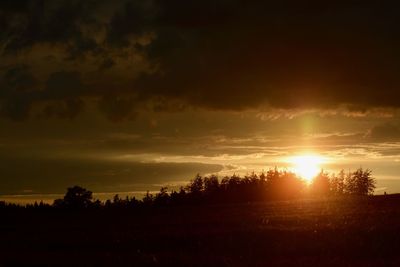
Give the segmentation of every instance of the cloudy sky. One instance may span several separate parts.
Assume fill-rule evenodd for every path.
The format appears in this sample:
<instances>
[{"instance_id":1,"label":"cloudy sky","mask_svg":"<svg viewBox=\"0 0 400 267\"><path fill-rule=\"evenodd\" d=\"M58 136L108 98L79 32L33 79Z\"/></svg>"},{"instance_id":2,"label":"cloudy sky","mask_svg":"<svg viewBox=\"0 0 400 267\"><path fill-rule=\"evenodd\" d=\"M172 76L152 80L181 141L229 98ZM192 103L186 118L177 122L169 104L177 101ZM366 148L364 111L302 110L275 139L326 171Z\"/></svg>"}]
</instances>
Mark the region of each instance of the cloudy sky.
<instances>
[{"instance_id":1,"label":"cloudy sky","mask_svg":"<svg viewBox=\"0 0 400 267\"><path fill-rule=\"evenodd\" d=\"M400 95L400 20L397 9L384 1L274 1L204 0L200 1L156 0L117 1L97 0L4 0L0 5L0 195L62 193L68 185L80 184L96 192L120 192L158 189L161 185L178 186L192 178L196 173L221 175L266 170L274 166L289 168L288 157L311 153L324 157L323 168L330 171L362 167L372 169L381 191L400 192Z\"/></svg>"}]
</instances>

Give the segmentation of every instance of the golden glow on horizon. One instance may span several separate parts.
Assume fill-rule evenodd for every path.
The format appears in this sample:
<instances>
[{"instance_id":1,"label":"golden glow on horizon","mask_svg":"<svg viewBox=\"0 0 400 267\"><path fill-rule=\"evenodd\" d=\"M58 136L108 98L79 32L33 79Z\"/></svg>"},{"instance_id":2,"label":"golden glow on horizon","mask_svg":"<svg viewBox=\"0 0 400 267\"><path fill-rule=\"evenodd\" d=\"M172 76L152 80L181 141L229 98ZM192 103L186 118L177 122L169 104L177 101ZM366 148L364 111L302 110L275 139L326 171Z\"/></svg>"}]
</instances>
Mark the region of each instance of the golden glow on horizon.
<instances>
[{"instance_id":1,"label":"golden glow on horizon","mask_svg":"<svg viewBox=\"0 0 400 267\"><path fill-rule=\"evenodd\" d=\"M293 171L304 179L308 182L310 182L321 170L321 166L325 161L323 157L318 155L306 154L302 155L296 156L290 158L289 161L293 166Z\"/></svg>"}]
</instances>

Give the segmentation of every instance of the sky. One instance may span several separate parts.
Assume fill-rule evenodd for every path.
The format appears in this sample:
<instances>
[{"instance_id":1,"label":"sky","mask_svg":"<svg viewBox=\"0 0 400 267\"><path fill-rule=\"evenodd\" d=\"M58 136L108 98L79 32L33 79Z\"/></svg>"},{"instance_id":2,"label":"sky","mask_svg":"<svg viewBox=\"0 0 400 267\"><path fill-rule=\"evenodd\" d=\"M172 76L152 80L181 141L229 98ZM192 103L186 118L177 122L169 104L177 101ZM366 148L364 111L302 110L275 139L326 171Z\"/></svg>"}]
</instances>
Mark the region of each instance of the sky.
<instances>
[{"instance_id":1,"label":"sky","mask_svg":"<svg viewBox=\"0 0 400 267\"><path fill-rule=\"evenodd\" d=\"M97 193L153 191L164 185L174 189L186 183L198 173L224 175L260 172L274 167L291 168L289 157L308 154L318 155L325 160L320 167L331 172L362 167L371 169L378 182L377 192L400 192L400 19L396 7L388 1L267 1L211 0L193 1L123 0L119 1L103 0L3 0L0 4L0 194L6 196L45 194L62 194L68 186L79 184Z\"/></svg>"}]
</instances>

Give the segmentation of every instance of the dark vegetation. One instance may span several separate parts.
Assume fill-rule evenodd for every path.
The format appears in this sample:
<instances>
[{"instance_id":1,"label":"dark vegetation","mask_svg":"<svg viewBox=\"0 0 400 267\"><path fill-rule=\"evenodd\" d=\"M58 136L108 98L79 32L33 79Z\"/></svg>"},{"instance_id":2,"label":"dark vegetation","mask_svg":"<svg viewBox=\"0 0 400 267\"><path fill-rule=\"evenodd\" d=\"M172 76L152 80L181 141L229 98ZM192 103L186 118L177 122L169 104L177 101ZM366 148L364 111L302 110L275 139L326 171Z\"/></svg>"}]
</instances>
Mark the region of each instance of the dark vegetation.
<instances>
[{"instance_id":1,"label":"dark vegetation","mask_svg":"<svg viewBox=\"0 0 400 267\"><path fill-rule=\"evenodd\" d=\"M55 201L53 205L38 204L23 208L4 204L0 212L0 266L18 266L22 265L45 266L400 266L400 195L372 196L374 181L369 170L359 170L349 173L341 172L337 175L331 175L321 172L309 186L292 173L272 169L264 175L250 175L242 178L235 176L219 180L214 176L202 177L198 176L178 192L168 193L164 187L154 196L148 194L143 200L115 198L105 202L93 200L91 191L76 186L69 188L63 199Z\"/></svg>"},{"instance_id":2,"label":"dark vegetation","mask_svg":"<svg viewBox=\"0 0 400 267\"><path fill-rule=\"evenodd\" d=\"M365 197L347 196L340 198L325 198L301 200L216 204L210 205L155 207L148 209L82 209L78 210L52 209L2 209L0 224L0 266L257 266L400 266L400 195L395 195Z\"/></svg>"},{"instance_id":3,"label":"dark vegetation","mask_svg":"<svg viewBox=\"0 0 400 267\"><path fill-rule=\"evenodd\" d=\"M123 200L119 195L115 195L113 199L102 202L98 200L93 200L92 192L79 186L68 188L67 192L63 199L59 199L55 200L52 206L42 203L36 203L32 205L27 205L27 208L51 208L74 209L97 208L123 208L121 207L138 208L160 206L190 205L228 203L238 203L260 201L290 200L308 197L356 195L359 196L365 196L373 194L376 181L371 175L371 171L360 168L353 172L347 173L343 170L336 174L328 174L322 170L313 180L309 185L302 179L292 172L284 171L280 171L276 168L259 175L254 173L242 177L235 175L225 177L220 181L216 175L212 175L204 177L197 175L186 187L181 187L179 191L173 191L169 194L166 187L162 187L158 193L154 195L147 193L145 197L141 200L127 197ZM2 203L3 206L12 207L16 205Z\"/></svg>"}]
</instances>

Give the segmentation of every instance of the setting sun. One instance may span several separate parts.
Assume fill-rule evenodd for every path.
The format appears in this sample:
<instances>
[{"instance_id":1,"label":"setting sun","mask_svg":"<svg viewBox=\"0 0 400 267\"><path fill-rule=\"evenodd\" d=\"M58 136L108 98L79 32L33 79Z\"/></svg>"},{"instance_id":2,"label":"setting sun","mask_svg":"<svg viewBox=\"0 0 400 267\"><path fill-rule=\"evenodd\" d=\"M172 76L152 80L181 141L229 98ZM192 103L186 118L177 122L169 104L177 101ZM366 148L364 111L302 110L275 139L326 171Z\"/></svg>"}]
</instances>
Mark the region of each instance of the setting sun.
<instances>
[{"instance_id":1,"label":"setting sun","mask_svg":"<svg viewBox=\"0 0 400 267\"><path fill-rule=\"evenodd\" d=\"M323 157L316 155L299 155L301 156L297 156L290 158L289 162L293 164L293 168L294 172L309 182L310 181L319 173L321 169L321 165L324 161Z\"/></svg>"}]
</instances>

